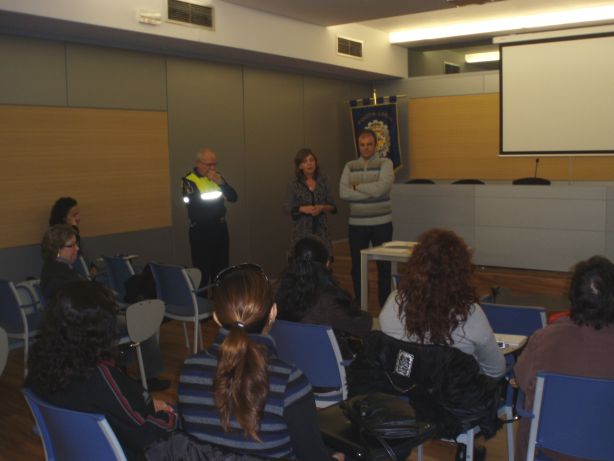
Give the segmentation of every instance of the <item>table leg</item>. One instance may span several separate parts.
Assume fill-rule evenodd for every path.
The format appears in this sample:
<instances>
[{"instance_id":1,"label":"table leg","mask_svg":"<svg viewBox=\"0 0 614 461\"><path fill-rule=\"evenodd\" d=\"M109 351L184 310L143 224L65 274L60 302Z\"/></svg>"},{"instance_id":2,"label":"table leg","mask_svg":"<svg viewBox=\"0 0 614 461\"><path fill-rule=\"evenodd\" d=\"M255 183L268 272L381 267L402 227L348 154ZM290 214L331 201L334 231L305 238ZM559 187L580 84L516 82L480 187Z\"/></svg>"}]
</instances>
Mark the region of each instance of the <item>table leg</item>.
<instances>
[{"instance_id":1,"label":"table leg","mask_svg":"<svg viewBox=\"0 0 614 461\"><path fill-rule=\"evenodd\" d=\"M361 252L361 291L360 295L361 297L361 309L367 311L368 309L368 256Z\"/></svg>"},{"instance_id":2,"label":"table leg","mask_svg":"<svg viewBox=\"0 0 614 461\"><path fill-rule=\"evenodd\" d=\"M398 266L397 261L391 261L391 291L393 291L396 289L396 285L394 279L395 277L398 273Z\"/></svg>"}]
</instances>

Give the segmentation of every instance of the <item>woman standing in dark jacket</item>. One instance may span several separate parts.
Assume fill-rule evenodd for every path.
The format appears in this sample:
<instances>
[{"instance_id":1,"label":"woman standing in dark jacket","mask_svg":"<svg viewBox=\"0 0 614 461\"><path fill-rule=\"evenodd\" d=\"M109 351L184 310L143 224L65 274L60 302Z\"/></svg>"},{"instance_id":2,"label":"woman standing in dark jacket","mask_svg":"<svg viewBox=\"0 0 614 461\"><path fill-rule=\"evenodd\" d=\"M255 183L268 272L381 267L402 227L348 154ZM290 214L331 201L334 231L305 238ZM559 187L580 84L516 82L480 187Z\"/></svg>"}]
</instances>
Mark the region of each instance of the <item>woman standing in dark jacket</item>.
<instances>
[{"instance_id":1,"label":"woman standing in dark jacket","mask_svg":"<svg viewBox=\"0 0 614 461\"><path fill-rule=\"evenodd\" d=\"M332 256L332 249L328 232L327 219L328 212L334 214L337 210L333 199L329 191L326 178L320 174L317 158L310 148L301 148L294 158L295 170L295 178L289 183L286 194L285 209L292 216L293 228L291 242L291 249L303 236L314 235L320 237L326 244L328 251Z\"/></svg>"}]
</instances>

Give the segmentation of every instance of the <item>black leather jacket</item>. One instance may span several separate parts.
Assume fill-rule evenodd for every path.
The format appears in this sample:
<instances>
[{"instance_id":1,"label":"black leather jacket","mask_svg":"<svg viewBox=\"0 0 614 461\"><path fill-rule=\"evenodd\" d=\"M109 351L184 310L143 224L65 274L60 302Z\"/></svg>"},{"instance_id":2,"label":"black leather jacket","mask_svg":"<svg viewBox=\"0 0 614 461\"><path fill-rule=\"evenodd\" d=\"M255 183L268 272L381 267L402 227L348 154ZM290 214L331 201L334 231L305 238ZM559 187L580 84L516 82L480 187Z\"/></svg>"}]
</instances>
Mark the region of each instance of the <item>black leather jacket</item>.
<instances>
[{"instance_id":1,"label":"black leather jacket","mask_svg":"<svg viewBox=\"0 0 614 461\"><path fill-rule=\"evenodd\" d=\"M407 394L420 420L434 423L439 427L438 438L452 438L477 425L487 438L493 436L498 428L497 410L501 393L502 380L496 380L480 373L479 366L474 357L450 346L428 345L406 342L390 337L379 331L373 331L363 340L363 348L349 368L347 375L349 396L377 392L383 392L397 394Z\"/></svg>"}]
</instances>

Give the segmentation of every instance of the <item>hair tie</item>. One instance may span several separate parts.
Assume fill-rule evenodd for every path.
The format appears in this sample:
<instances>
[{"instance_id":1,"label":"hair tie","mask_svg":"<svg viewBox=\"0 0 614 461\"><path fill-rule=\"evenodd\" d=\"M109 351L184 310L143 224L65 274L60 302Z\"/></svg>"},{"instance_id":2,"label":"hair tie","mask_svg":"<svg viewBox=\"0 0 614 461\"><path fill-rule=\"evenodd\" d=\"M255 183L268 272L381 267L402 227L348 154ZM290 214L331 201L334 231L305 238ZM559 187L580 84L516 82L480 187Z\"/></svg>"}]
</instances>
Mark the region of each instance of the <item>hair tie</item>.
<instances>
[{"instance_id":1,"label":"hair tie","mask_svg":"<svg viewBox=\"0 0 614 461\"><path fill-rule=\"evenodd\" d=\"M239 321L235 322L234 322L232 326L235 328L242 329L242 330L246 328L246 325L243 323Z\"/></svg>"}]
</instances>

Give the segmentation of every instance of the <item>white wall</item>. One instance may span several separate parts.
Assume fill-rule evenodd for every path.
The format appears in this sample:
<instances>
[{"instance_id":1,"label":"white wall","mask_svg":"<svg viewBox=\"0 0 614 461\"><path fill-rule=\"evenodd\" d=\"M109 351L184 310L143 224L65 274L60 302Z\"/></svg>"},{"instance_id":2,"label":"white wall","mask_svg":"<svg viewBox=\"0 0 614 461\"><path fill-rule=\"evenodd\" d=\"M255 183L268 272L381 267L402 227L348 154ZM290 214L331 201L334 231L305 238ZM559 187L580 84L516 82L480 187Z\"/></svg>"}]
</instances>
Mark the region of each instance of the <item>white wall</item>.
<instances>
[{"instance_id":1,"label":"white wall","mask_svg":"<svg viewBox=\"0 0 614 461\"><path fill-rule=\"evenodd\" d=\"M404 48L389 44L387 33L357 24L329 27L323 27L265 13L216 0L204 2L214 8L215 30L164 22L159 25L146 25L138 22L136 16L139 9L159 12L166 17L167 0L0 0L0 9L11 12L33 15L56 20L64 20L92 26L97 26L160 37L164 37L211 45L266 54L262 58L265 62L271 55L280 58L294 58L317 64L325 64L363 71L391 77L402 77L407 75L407 52ZM336 35L364 41L364 60L339 56L336 52Z\"/></svg>"}]
</instances>

